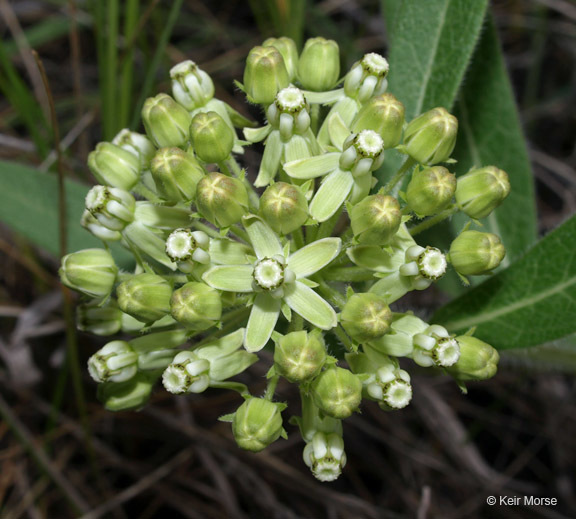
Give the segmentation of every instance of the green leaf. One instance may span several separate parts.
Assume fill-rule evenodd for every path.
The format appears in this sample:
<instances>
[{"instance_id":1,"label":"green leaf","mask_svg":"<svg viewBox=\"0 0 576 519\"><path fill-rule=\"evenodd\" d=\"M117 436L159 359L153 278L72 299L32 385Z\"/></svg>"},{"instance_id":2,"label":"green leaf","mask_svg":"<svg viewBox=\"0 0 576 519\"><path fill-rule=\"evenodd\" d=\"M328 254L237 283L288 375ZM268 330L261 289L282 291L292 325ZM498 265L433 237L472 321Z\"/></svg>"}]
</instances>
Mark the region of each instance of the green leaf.
<instances>
[{"instance_id":1,"label":"green leaf","mask_svg":"<svg viewBox=\"0 0 576 519\"><path fill-rule=\"evenodd\" d=\"M58 180L55 176L18 163L0 160L0 220L10 228L26 238L35 245L45 250L55 256L59 256L58 199ZM101 247L103 243L80 226L80 219L84 209L84 201L90 187L71 180L66 180L68 251L75 251L88 248ZM125 266L130 263L129 253L118 247L113 247L113 255L120 265Z\"/></svg>"},{"instance_id":2,"label":"green leaf","mask_svg":"<svg viewBox=\"0 0 576 519\"><path fill-rule=\"evenodd\" d=\"M540 344L558 339L576 331L576 251L574 247L576 240L576 215L550 233L540 241L525 255L509 267L474 289L439 310L432 321L444 325L450 332L462 332L477 325L476 336L499 349L522 348Z\"/></svg>"},{"instance_id":3,"label":"green leaf","mask_svg":"<svg viewBox=\"0 0 576 519\"><path fill-rule=\"evenodd\" d=\"M487 0L425 0L383 0L382 7L390 39L390 49L389 56L390 70L388 91L397 97L405 105L408 122L422 112L438 106L444 106L448 111L452 108L466 69L481 31L482 23L488 4ZM389 178L400 166L405 157L397 152L390 152L387 156L386 160L377 177L381 179Z\"/></svg>"},{"instance_id":4,"label":"green leaf","mask_svg":"<svg viewBox=\"0 0 576 519\"><path fill-rule=\"evenodd\" d=\"M533 190L532 172L511 86L507 74L494 24L490 20L476 51L456 106L456 115L459 121L459 135L454 157L458 160L456 174L463 174L473 167L494 165L506 171L510 177L511 189L510 195L498 209L482 221L485 229L500 236L507 250L507 255L503 262L504 267L521 255L534 243L536 236L536 215ZM453 221L452 227L455 233L461 230L466 219L459 215Z\"/></svg>"}]
</instances>

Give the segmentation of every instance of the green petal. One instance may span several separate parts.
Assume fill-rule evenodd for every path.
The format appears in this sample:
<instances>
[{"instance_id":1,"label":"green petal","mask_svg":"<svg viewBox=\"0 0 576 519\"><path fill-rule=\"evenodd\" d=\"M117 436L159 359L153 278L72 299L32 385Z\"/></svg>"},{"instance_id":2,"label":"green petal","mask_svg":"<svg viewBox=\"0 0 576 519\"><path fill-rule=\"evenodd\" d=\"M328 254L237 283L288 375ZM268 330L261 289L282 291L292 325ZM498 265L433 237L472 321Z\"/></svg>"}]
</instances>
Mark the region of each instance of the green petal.
<instances>
[{"instance_id":1,"label":"green petal","mask_svg":"<svg viewBox=\"0 0 576 519\"><path fill-rule=\"evenodd\" d=\"M290 162L310 157L311 153L310 154L309 146L305 138L299 135L293 135L288 142L284 145L284 156L285 162Z\"/></svg>"},{"instance_id":2,"label":"green petal","mask_svg":"<svg viewBox=\"0 0 576 519\"><path fill-rule=\"evenodd\" d=\"M248 215L243 218L243 224L248 234L254 250L258 258L272 257L276 255L283 255L283 250L278 237L270 227L259 217L252 215Z\"/></svg>"},{"instance_id":3,"label":"green petal","mask_svg":"<svg viewBox=\"0 0 576 519\"><path fill-rule=\"evenodd\" d=\"M351 135L351 132L342 119L342 117L337 113L330 118L330 120L328 123L328 131L332 145L336 147L338 150L342 150L344 141Z\"/></svg>"},{"instance_id":4,"label":"green petal","mask_svg":"<svg viewBox=\"0 0 576 519\"><path fill-rule=\"evenodd\" d=\"M211 239L209 250L211 262L222 265L241 265L250 263L246 256L253 254L251 248L244 244L232 240L224 239Z\"/></svg>"},{"instance_id":5,"label":"green petal","mask_svg":"<svg viewBox=\"0 0 576 519\"><path fill-rule=\"evenodd\" d=\"M278 319L280 312L281 300L274 298L268 293L262 292L256 296L247 325L244 341L244 345L247 351L252 352L260 351L266 344L270 338Z\"/></svg>"},{"instance_id":6,"label":"green petal","mask_svg":"<svg viewBox=\"0 0 576 519\"><path fill-rule=\"evenodd\" d=\"M268 185L275 177L279 168L283 149L284 146L281 140L280 133L278 130L273 130L267 138L265 145L264 153L262 158L259 172L254 184L255 187L263 187Z\"/></svg>"},{"instance_id":7,"label":"green petal","mask_svg":"<svg viewBox=\"0 0 576 519\"><path fill-rule=\"evenodd\" d=\"M254 268L250 265L246 265L230 266L226 265L224 266L216 266L209 269L202 277L205 282L212 287L223 291L242 292L253 292L252 283L253 279L252 274Z\"/></svg>"},{"instance_id":8,"label":"green petal","mask_svg":"<svg viewBox=\"0 0 576 519\"><path fill-rule=\"evenodd\" d=\"M245 331L244 328L240 328L232 333L199 347L194 350L195 355L199 358L211 361L219 357L226 356L239 349L242 345Z\"/></svg>"},{"instance_id":9,"label":"green petal","mask_svg":"<svg viewBox=\"0 0 576 519\"><path fill-rule=\"evenodd\" d=\"M144 225L136 221L126 227L123 232L123 237L127 240L130 245L143 252L158 262L174 271L177 267L176 263L172 262L165 252L165 241L160 236Z\"/></svg>"},{"instance_id":10,"label":"green petal","mask_svg":"<svg viewBox=\"0 0 576 519\"><path fill-rule=\"evenodd\" d=\"M367 196L368 196L373 186L377 181L371 174L366 174L354 178L354 183L350 193L349 200L351 204L357 204Z\"/></svg>"},{"instance_id":11,"label":"green petal","mask_svg":"<svg viewBox=\"0 0 576 519\"><path fill-rule=\"evenodd\" d=\"M300 179L307 179L314 178L325 175L335 170L339 166L340 152L333 152L313 157L302 159L284 164L284 169L289 176Z\"/></svg>"},{"instance_id":12,"label":"green petal","mask_svg":"<svg viewBox=\"0 0 576 519\"><path fill-rule=\"evenodd\" d=\"M336 212L346 199L353 185L353 177L351 171L343 171L338 169L325 178L310 205L310 215L319 222L323 222L329 218Z\"/></svg>"},{"instance_id":13,"label":"green petal","mask_svg":"<svg viewBox=\"0 0 576 519\"><path fill-rule=\"evenodd\" d=\"M333 308L321 297L316 292L297 280L292 286L286 286L284 299L293 310L319 329L329 330L337 325L337 317Z\"/></svg>"},{"instance_id":14,"label":"green petal","mask_svg":"<svg viewBox=\"0 0 576 519\"><path fill-rule=\"evenodd\" d=\"M314 242L293 253L288 259L287 267L295 273L297 278L304 278L320 270L334 259L339 253L341 249L341 242L340 238L325 238Z\"/></svg>"},{"instance_id":15,"label":"green petal","mask_svg":"<svg viewBox=\"0 0 576 519\"><path fill-rule=\"evenodd\" d=\"M331 90L333 91L323 92L303 91L304 96L309 103L316 104L330 104L335 102L344 97L345 98L344 89L340 88L341 89Z\"/></svg>"},{"instance_id":16,"label":"green petal","mask_svg":"<svg viewBox=\"0 0 576 519\"><path fill-rule=\"evenodd\" d=\"M253 143L259 142L265 139L271 131L272 127L269 125L259 128L245 128L243 129L245 139L250 142Z\"/></svg>"}]
</instances>

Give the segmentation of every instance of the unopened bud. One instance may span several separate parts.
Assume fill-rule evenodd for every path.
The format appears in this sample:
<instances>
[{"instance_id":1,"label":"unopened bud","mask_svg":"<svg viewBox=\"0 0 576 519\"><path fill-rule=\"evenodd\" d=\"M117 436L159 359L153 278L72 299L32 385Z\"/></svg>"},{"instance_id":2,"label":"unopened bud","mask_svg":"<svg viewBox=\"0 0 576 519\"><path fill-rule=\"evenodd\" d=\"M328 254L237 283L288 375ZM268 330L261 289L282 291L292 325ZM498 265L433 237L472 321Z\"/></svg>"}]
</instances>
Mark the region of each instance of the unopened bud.
<instances>
[{"instance_id":1,"label":"unopened bud","mask_svg":"<svg viewBox=\"0 0 576 519\"><path fill-rule=\"evenodd\" d=\"M421 115L409 123L404 133L404 142L408 155L421 164L428 165L433 165L448 160L455 146L458 127L458 123L457 119L443 108L439 107L431 110Z\"/></svg>"},{"instance_id":2,"label":"unopened bud","mask_svg":"<svg viewBox=\"0 0 576 519\"><path fill-rule=\"evenodd\" d=\"M203 106L214 97L214 85L211 79L207 73L199 68L193 61L188 60L175 65L170 71L170 77L172 81L172 93L177 102L190 111Z\"/></svg>"},{"instance_id":3,"label":"unopened bud","mask_svg":"<svg viewBox=\"0 0 576 519\"><path fill-rule=\"evenodd\" d=\"M191 120L191 116L185 108L176 102L168 94L158 94L156 97L148 98L144 104L142 111L142 118L146 132L158 148L169 147L180 147L185 145L189 139L189 131Z\"/></svg>"},{"instance_id":4,"label":"unopened bud","mask_svg":"<svg viewBox=\"0 0 576 519\"><path fill-rule=\"evenodd\" d=\"M495 234L469 230L461 233L452 243L450 249L450 260L456 271L463 275L479 275L488 273L498 267L506 254L506 250L502 244L500 238Z\"/></svg>"},{"instance_id":5,"label":"unopened bud","mask_svg":"<svg viewBox=\"0 0 576 519\"><path fill-rule=\"evenodd\" d=\"M287 234L301 227L308 220L308 205L305 197L300 188L294 185L282 182L277 182L267 188L260 198L260 215L276 233Z\"/></svg>"},{"instance_id":6,"label":"unopened bud","mask_svg":"<svg viewBox=\"0 0 576 519\"><path fill-rule=\"evenodd\" d=\"M222 304L219 292L203 283L195 282L189 282L173 292L170 302L171 313L175 320L188 327L198 330L202 330L214 325L220 319L222 312Z\"/></svg>"},{"instance_id":7,"label":"unopened bud","mask_svg":"<svg viewBox=\"0 0 576 519\"><path fill-rule=\"evenodd\" d=\"M360 103L364 103L374 96L384 93L387 87L387 82L386 77L389 70L389 65L387 60L382 56L376 53L368 53L359 61L354 64L346 76L344 84L344 90L347 96L357 99Z\"/></svg>"},{"instance_id":8,"label":"unopened bud","mask_svg":"<svg viewBox=\"0 0 576 519\"><path fill-rule=\"evenodd\" d=\"M303 458L305 463L311 470L314 476L321 482L328 482L335 481L340 475L347 461L342 436L336 433L326 433L318 431L314 435L311 441L304 447Z\"/></svg>"},{"instance_id":9,"label":"unopened bud","mask_svg":"<svg viewBox=\"0 0 576 519\"><path fill-rule=\"evenodd\" d=\"M321 37L317 37L308 39L300 56L298 67L298 77L302 85L305 89L317 92L321 92L329 90L336 86L340 73L340 60L338 44L333 40L327 40Z\"/></svg>"},{"instance_id":10,"label":"unopened bud","mask_svg":"<svg viewBox=\"0 0 576 519\"><path fill-rule=\"evenodd\" d=\"M363 293L353 294L348 300L344 306L340 318L341 324L350 337L356 341L362 343L379 338L389 331L390 325L392 318L392 313L384 298L372 293Z\"/></svg>"},{"instance_id":11,"label":"unopened bud","mask_svg":"<svg viewBox=\"0 0 576 519\"><path fill-rule=\"evenodd\" d=\"M91 188L87 195L85 200L86 208L102 226L112 231L121 231L134 220L135 199L129 192L122 189L98 185Z\"/></svg>"},{"instance_id":12,"label":"unopened bud","mask_svg":"<svg viewBox=\"0 0 576 519\"><path fill-rule=\"evenodd\" d=\"M291 382L298 383L313 379L320 372L326 361L327 356L324 341L319 333L309 333L305 331L297 331L289 333L278 340L275 347L274 354L274 358L275 366L279 374Z\"/></svg>"},{"instance_id":13,"label":"unopened bud","mask_svg":"<svg viewBox=\"0 0 576 519\"><path fill-rule=\"evenodd\" d=\"M245 187L239 179L228 177L219 173L215 172L207 175L198 183L196 200L198 209L202 216L218 227L224 228L239 222L244 214L246 214L248 206L248 195Z\"/></svg>"},{"instance_id":14,"label":"unopened bud","mask_svg":"<svg viewBox=\"0 0 576 519\"><path fill-rule=\"evenodd\" d=\"M236 442L240 448L254 452L259 452L278 439L283 432L281 412L285 406L281 404L275 403L261 398L251 397L244 402L238 409L234 415L232 425L232 429Z\"/></svg>"},{"instance_id":15,"label":"unopened bud","mask_svg":"<svg viewBox=\"0 0 576 519\"><path fill-rule=\"evenodd\" d=\"M112 141L113 144L116 145L138 157L140 161L140 165L142 169L147 169L151 160L155 153L156 149L152 142L144 135L127 129L123 129L116 135Z\"/></svg>"},{"instance_id":16,"label":"unopened bud","mask_svg":"<svg viewBox=\"0 0 576 519\"><path fill-rule=\"evenodd\" d=\"M358 408L360 404L362 396L362 384L359 378L350 371L346 369L337 367L331 367L316 377L312 384L312 394L314 402L322 411L333 418L344 419L352 415Z\"/></svg>"},{"instance_id":17,"label":"unopened bud","mask_svg":"<svg viewBox=\"0 0 576 519\"><path fill-rule=\"evenodd\" d=\"M59 275L62 283L72 289L94 298L104 299L112 292L118 271L118 269L111 255L107 250L93 248L95 249L86 249L69 254L63 257L59 271Z\"/></svg>"},{"instance_id":18,"label":"unopened bud","mask_svg":"<svg viewBox=\"0 0 576 519\"><path fill-rule=\"evenodd\" d=\"M111 301L103 306L97 303L82 304L77 306L76 317L76 321L78 329L85 332L89 332L101 336L107 336L116 334L121 330L123 313L118 307L115 301Z\"/></svg>"},{"instance_id":19,"label":"unopened bud","mask_svg":"<svg viewBox=\"0 0 576 519\"><path fill-rule=\"evenodd\" d=\"M510 184L508 176L504 171L493 166L489 166L483 168L474 170L462 176L457 179L456 200L462 211L472 218L480 219L486 217L497 207L501 204L508 195L510 191Z\"/></svg>"},{"instance_id":20,"label":"unopened bud","mask_svg":"<svg viewBox=\"0 0 576 519\"><path fill-rule=\"evenodd\" d=\"M406 195L406 201L410 208L417 216L422 217L434 215L445 209L452 199L456 190L456 177L445 168L441 166L435 166L433 167L415 171L407 188Z\"/></svg>"},{"instance_id":21,"label":"unopened bud","mask_svg":"<svg viewBox=\"0 0 576 519\"><path fill-rule=\"evenodd\" d=\"M199 113L194 116L190 129L191 142L197 156L203 161L209 163L218 163L223 161L229 157L233 147L235 136L233 131L223 118L214 111Z\"/></svg>"},{"instance_id":22,"label":"unopened bud","mask_svg":"<svg viewBox=\"0 0 576 519\"><path fill-rule=\"evenodd\" d=\"M456 337L460 347L460 357L457 362L447 369L448 373L457 379L462 381L471 380L485 380L491 378L496 374L499 360L499 354L497 350L490 345L472 336L464 335Z\"/></svg>"},{"instance_id":23,"label":"unopened bud","mask_svg":"<svg viewBox=\"0 0 576 519\"><path fill-rule=\"evenodd\" d=\"M106 345L95 354L90 357L88 361L88 371L93 380L99 383L108 381L115 382L123 382L133 377L136 373L137 369L138 355L126 341L112 341Z\"/></svg>"},{"instance_id":24,"label":"unopened bud","mask_svg":"<svg viewBox=\"0 0 576 519\"><path fill-rule=\"evenodd\" d=\"M284 61L290 82L294 81L296 77L298 66L298 51L295 43L291 38L285 37L281 37L279 38L269 38L263 42L263 46L267 47L271 46L278 50L282 56Z\"/></svg>"},{"instance_id":25,"label":"unopened bud","mask_svg":"<svg viewBox=\"0 0 576 519\"><path fill-rule=\"evenodd\" d=\"M244 86L247 94L251 102L267 105L273 102L276 95L281 89L287 87L290 82L288 73L281 53L274 47L265 47L257 46L252 49L248 56L244 73Z\"/></svg>"},{"instance_id":26,"label":"unopened bud","mask_svg":"<svg viewBox=\"0 0 576 519\"><path fill-rule=\"evenodd\" d=\"M166 315L170 312L170 300L172 293L172 289L169 283L162 277L157 275L144 273L135 275L118 286L117 291L118 304L122 311L145 323L156 321Z\"/></svg>"},{"instance_id":27,"label":"unopened bud","mask_svg":"<svg viewBox=\"0 0 576 519\"><path fill-rule=\"evenodd\" d=\"M176 147L169 148L161 148L155 155L151 163L151 172L158 194L165 200L171 202L190 202L195 196L198 182L204 177L204 170L192 155Z\"/></svg>"},{"instance_id":28,"label":"unopened bud","mask_svg":"<svg viewBox=\"0 0 576 519\"><path fill-rule=\"evenodd\" d=\"M403 104L391 94L385 93L370 99L361 109L352 124L351 129L355 133L368 129L377 132L383 139L385 149L393 148L400 144L405 117L405 109Z\"/></svg>"},{"instance_id":29,"label":"unopened bud","mask_svg":"<svg viewBox=\"0 0 576 519\"><path fill-rule=\"evenodd\" d=\"M401 222L401 210L398 202L394 197L380 194L376 194L367 197L353 207L350 213L351 225L354 235L359 243L374 245L383 245L388 243L397 233Z\"/></svg>"},{"instance_id":30,"label":"unopened bud","mask_svg":"<svg viewBox=\"0 0 576 519\"><path fill-rule=\"evenodd\" d=\"M128 191L134 187L138 181L140 176L140 161L138 157L122 148L111 143L106 142L102 142L97 145L95 150L90 153L88 157L88 167L99 182L105 185L120 188Z\"/></svg>"}]
</instances>

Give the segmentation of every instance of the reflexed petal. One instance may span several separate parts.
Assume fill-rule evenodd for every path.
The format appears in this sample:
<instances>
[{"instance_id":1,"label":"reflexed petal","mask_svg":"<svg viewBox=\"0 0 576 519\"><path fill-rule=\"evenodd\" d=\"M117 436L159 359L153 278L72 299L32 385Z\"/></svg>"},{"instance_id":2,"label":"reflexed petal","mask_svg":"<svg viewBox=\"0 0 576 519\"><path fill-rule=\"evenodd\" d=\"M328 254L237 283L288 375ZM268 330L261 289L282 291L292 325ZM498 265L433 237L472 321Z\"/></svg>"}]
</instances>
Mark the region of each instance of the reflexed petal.
<instances>
[{"instance_id":1,"label":"reflexed petal","mask_svg":"<svg viewBox=\"0 0 576 519\"><path fill-rule=\"evenodd\" d=\"M330 137L331 142L337 149L342 150L344 141L350 136L351 132L342 119L340 115L337 113L330 118L328 125L328 130Z\"/></svg>"},{"instance_id":2,"label":"reflexed petal","mask_svg":"<svg viewBox=\"0 0 576 519\"><path fill-rule=\"evenodd\" d=\"M351 172L338 169L326 177L315 196L310 205L309 211L311 216L321 223L331 217L339 208L343 203L349 194L353 184L353 178Z\"/></svg>"},{"instance_id":3,"label":"reflexed petal","mask_svg":"<svg viewBox=\"0 0 576 519\"><path fill-rule=\"evenodd\" d=\"M314 242L293 253L288 259L287 267L295 273L297 278L301 278L306 277L320 270L334 259L339 253L341 249L341 242L340 238L325 238Z\"/></svg>"},{"instance_id":4,"label":"reflexed petal","mask_svg":"<svg viewBox=\"0 0 576 519\"><path fill-rule=\"evenodd\" d=\"M251 248L244 244L232 240L224 239L211 239L209 249L210 257L213 263L224 265L241 265L250 263L246 256L253 254Z\"/></svg>"},{"instance_id":5,"label":"reflexed petal","mask_svg":"<svg viewBox=\"0 0 576 519\"><path fill-rule=\"evenodd\" d=\"M309 158L311 154L309 148L308 144L305 138L299 135L293 135L288 142L284 145L284 156L285 162L289 162L306 158Z\"/></svg>"},{"instance_id":6,"label":"reflexed petal","mask_svg":"<svg viewBox=\"0 0 576 519\"><path fill-rule=\"evenodd\" d=\"M357 204L367 196L368 196L375 180L372 174L366 174L354 178L354 183L352 188L350 194L349 200L351 204Z\"/></svg>"},{"instance_id":7,"label":"reflexed petal","mask_svg":"<svg viewBox=\"0 0 576 519\"><path fill-rule=\"evenodd\" d=\"M297 281L294 285L285 287L285 295L284 299L293 310L319 329L329 330L337 325L337 317L333 308L321 297L313 290L302 283Z\"/></svg>"},{"instance_id":8,"label":"reflexed petal","mask_svg":"<svg viewBox=\"0 0 576 519\"><path fill-rule=\"evenodd\" d=\"M300 179L307 179L314 178L325 175L335 170L338 166L340 157L340 153L334 152L290 162L284 163L284 169L289 176Z\"/></svg>"},{"instance_id":9,"label":"reflexed petal","mask_svg":"<svg viewBox=\"0 0 576 519\"><path fill-rule=\"evenodd\" d=\"M254 302L248 322L244 341L244 345L247 351L252 352L260 351L266 344L270 338L278 319L280 313L281 299L274 298L266 292L262 292L257 295Z\"/></svg>"},{"instance_id":10,"label":"reflexed petal","mask_svg":"<svg viewBox=\"0 0 576 519\"><path fill-rule=\"evenodd\" d=\"M271 132L267 139L259 171L258 176L254 183L254 187L260 187L267 186L275 177L279 168L283 147L279 131L276 130Z\"/></svg>"},{"instance_id":11,"label":"reflexed petal","mask_svg":"<svg viewBox=\"0 0 576 519\"><path fill-rule=\"evenodd\" d=\"M252 283L253 279L252 274L254 268L250 265L246 265L230 266L227 265L223 266L216 266L209 269L202 277L205 282L212 287L223 291L244 292L253 292Z\"/></svg>"},{"instance_id":12,"label":"reflexed petal","mask_svg":"<svg viewBox=\"0 0 576 519\"><path fill-rule=\"evenodd\" d=\"M248 234L256 255L260 259L266 257L272 257L276 255L283 255L283 250L278 237L270 227L260 218L253 215L243 217L243 224Z\"/></svg>"},{"instance_id":13,"label":"reflexed petal","mask_svg":"<svg viewBox=\"0 0 576 519\"><path fill-rule=\"evenodd\" d=\"M218 339L210 342L194 350L194 352L197 357L203 359L210 360L220 356L226 356L239 349L242 345L245 331L243 327L234 332Z\"/></svg>"},{"instance_id":14,"label":"reflexed petal","mask_svg":"<svg viewBox=\"0 0 576 519\"><path fill-rule=\"evenodd\" d=\"M337 101L345 96L344 89L340 88L341 89L332 90L327 92L323 92L303 91L306 99L309 103L316 104L329 104L333 103Z\"/></svg>"},{"instance_id":15,"label":"reflexed petal","mask_svg":"<svg viewBox=\"0 0 576 519\"><path fill-rule=\"evenodd\" d=\"M138 221L134 221L123 230L123 236L129 243L145 253L156 261L164 265L174 271L177 267L176 263L172 262L165 252L165 241L160 236Z\"/></svg>"},{"instance_id":16,"label":"reflexed petal","mask_svg":"<svg viewBox=\"0 0 576 519\"><path fill-rule=\"evenodd\" d=\"M260 128L244 128L243 132L246 140L252 143L259 142L263 140L268 136L272 128L269 124L265 126Z\"/></svg>"}]
</instances>

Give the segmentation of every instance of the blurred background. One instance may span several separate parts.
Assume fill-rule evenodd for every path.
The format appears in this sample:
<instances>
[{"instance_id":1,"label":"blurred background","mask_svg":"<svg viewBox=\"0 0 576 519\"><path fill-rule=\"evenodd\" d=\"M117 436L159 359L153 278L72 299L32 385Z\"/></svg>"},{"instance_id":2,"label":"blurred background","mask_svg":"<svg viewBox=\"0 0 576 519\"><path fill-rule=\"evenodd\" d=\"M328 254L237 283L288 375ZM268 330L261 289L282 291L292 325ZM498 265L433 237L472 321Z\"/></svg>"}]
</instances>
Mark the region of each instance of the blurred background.
<instances>
[{"instance_id":1,"label":"blurred background","mask_svg":"<svg viewBox=\"0 0 576 519\"><path fill-rule=\"evenodd\" d=\"M211 390L204 394L177 398L158 390L144 411L113 413L103 410L85 368L87 357L104 344L102 339L80 333L75 350L66 325L57 273L57 245L39 248L0 222L0 518L252 518L477 518L576 518L575 478L576 454L576 340L572 337L541 348L505 353L496 379L471 385L465 397L451 379L414 373L414 404L400 412L385 413L372 403L343 424L348 463L338 482L320 485L312 476L300 458L303 445L294 427L288 426L289 437L256 456L236 448L228 424L217 422L218 416L233 411L241 401L234 393ZM191 58L214 78L216 95L249 117L263 119L232 84L241 79L247 51L268 36L291 35L300 47L306 37L320 35L339 42L344 71L365 52L387 53L387 36L379 2L375 0L263 0L214 2L195 0L58 1L0 0L0 159L22 163L54 176L57 168L49 102L31 48L39 53L53 94L63 154L62 166L68 178L93 184L85 159L98 141L109 140L124 126L139 130L140 109L146 97L169 90L168 69L177 62ZM576 4L570 0L509 0L490 3L517 101L532 163L541 236L576 211ZM487 506L490 495L556 497L556 506ZM259 362L243 377L254 395L264 391L266 367ZM299 398L294 386L280 384L278 393L297 414ZM410 300L411 307L430 315L443 297ZM252 172L259 159L258 150L246 152L245 163Z\"/></svg>"}]
</instances>

